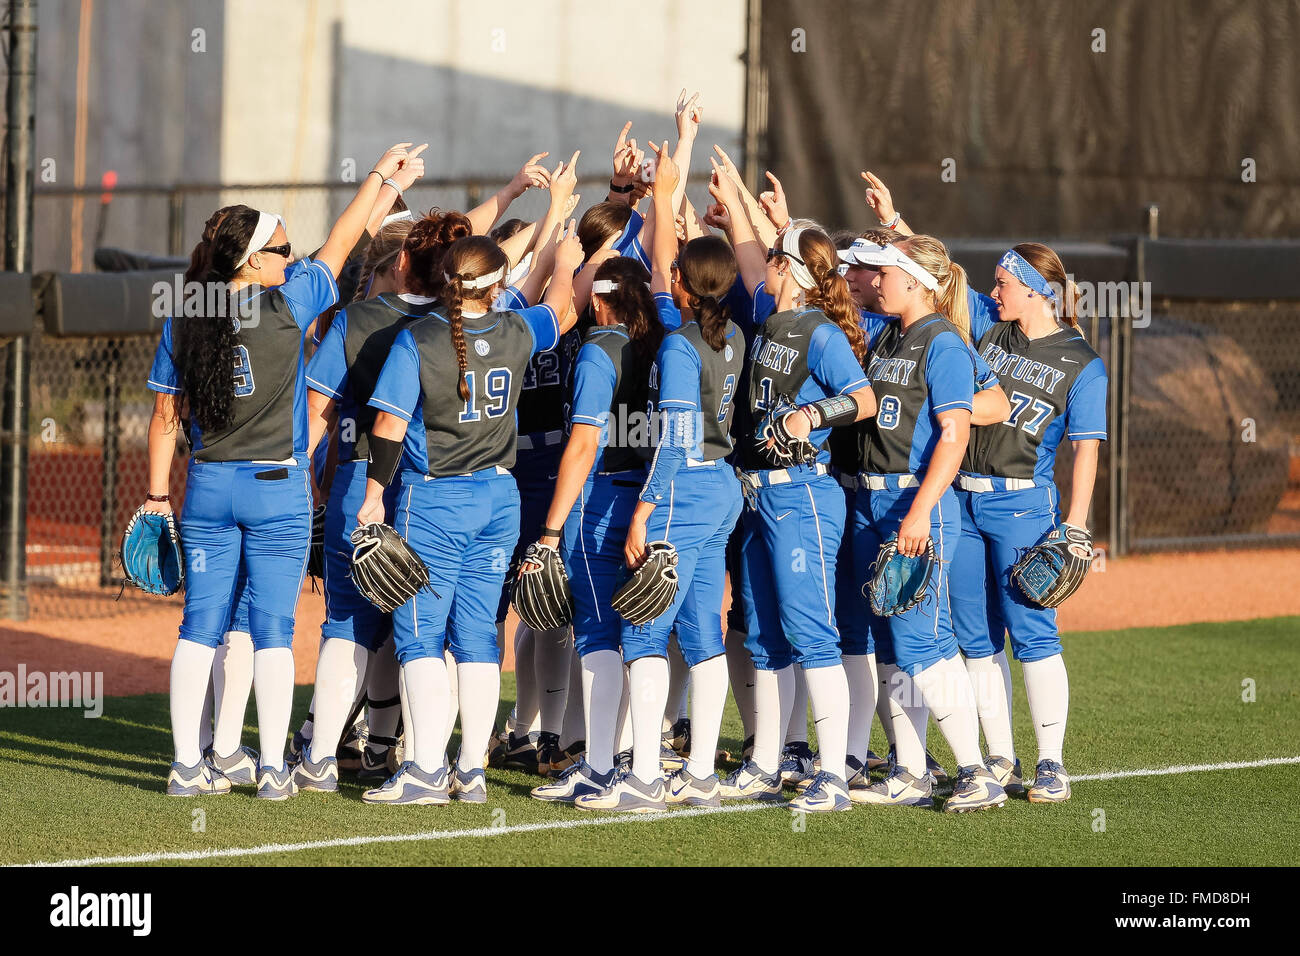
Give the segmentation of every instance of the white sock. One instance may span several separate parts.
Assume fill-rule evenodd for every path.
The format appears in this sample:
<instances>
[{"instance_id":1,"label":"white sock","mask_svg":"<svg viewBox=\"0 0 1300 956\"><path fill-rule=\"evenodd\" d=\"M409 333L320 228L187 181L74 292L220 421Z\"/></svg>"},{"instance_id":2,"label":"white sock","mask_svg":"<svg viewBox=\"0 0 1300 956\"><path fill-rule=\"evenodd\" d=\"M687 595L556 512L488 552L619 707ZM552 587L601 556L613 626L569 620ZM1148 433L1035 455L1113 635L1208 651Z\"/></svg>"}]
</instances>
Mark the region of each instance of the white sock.
<instances>
[{"instance_id":1,"label":"white sock","mask_svg":"<svg viewBox=\"0 0 1300 956\"><path fill-rule=\"evenodd\" d=\"M755 745L752 760L764 773L773 774L780 767L782 732L789 722L794 695L794 680L793 665L775 671L755 669Z\"/></svg>"},{"instance_id":2,"label":"white sock","mask_svg":"<svg viewBox=\"0 0 1300 956\"><path fill-rule=\"evenodd\" d=\"M217 754L226 757L233 755L240 745L247 704L253 681L253 648L251 635L246 632L231 631L226 633L224 643L218 650L213 668L214 716L213 747Z\"/></svg>"},{"instance_id":3,"label":"white sock","mask_svg":"<svg viewBox=\"0 0 1300 956\"><path fill-rule=\"evenodd\" d=\"M633 752L634 747L633 728L630 713L630 671L627 665L622 665L623 679L616 725L615 740L615 753Z\"/></svg>"},{"instance_id":4,"label":"white sock","mask_svg":"<svg viewBox=\"0 0 1300 956\"><path fill-rule=\"evenodd\" d=\"M725 642L726 656L730 685L742 723L744 738L754 736L755 686L756 682L755 671L751 657L744 645L747 634L733 629L727 632Z\"/></svg>"},{"instance_id":5,"label":"white sock","mask_svg":"<svg viewBox=\"0 0 1300 956\"><path fill-rule=\"evenodd\" d=\"M254 690L258 717L260 765L275 770L283 770L285 749L293 700L294 666L292 651L290 647L270 647L254 651L253 658Z\"/></svg>"},{"instance_id":6,"label":"white sock","mask_svg":"<svg viewBox=\"0 0 1300 956\"><path fill-rule=\"evenodd\" d=\"M462 735L460 752L457 761L457 768L462 771L482 769L484 756L487 750L500 696L500 668L495 662L468 662L456 666L460 691L460 703Z\"/></svg>"},{"instance_id":7,"label":"white sock","mask_svg":"<svg viewBox=\"0 0 1300 956\"><path fill-rule=\"evenodd\" d=\"M691 748L687 770L696 777L707 777L714 773L717 745L727 693L728 677L725 655L718 655L690 668L691 726Z\"/></svg>"},{"instance_id":8,"label":"white sock","mask_svg":"<svg viewBox=\"0 0 1300 956\"><path fill-rule=\"evenodd\" d=\"M805 674L801 665L795 662L792 666L792 699L788 718L785 726L784 743L801 742L809 742L808 723L808 688Z\"/></svg>"},{"instance_id":9,"label":"white sock","mask_svg":"<svg viewBox=\"0 0 1300 956\"><path fill-rule=\"evenodd\" d=\"M848 729L850 710L850 695L848 681L842 664L805 670L804 674L812 707L819 746L821 770L833 774L841 779L845 779L845 755L847 751Z\"/></svg>"},{"instance_id":10,"label":"white sock","mask_svg":"<svg viewBox=\"0 0 1300 956\"><path fill-rule=\"evenodd\" d=\"M959 767L983 765L979 745L979 724L973 690L969 676L957 657L942 660L924 669L914 676L914 682L920 688L925 701L952 750Z\"/></svg>"},{"instance_id":11,"label":"white sock","mask_svg":"<svg viewBox=\"0 0 1300 956\"><path fill-rule=\"evenodd\" d=\"M319 655L316 676L315 732L310 750L310 760L319 762L335 754L358 695L363 691L365 669L368 662L368 652L361 644L342 638L329 638L324 641Z\"/></svg>"},{"instance_id":12,"label":"white sock","mask_svg":"<svg viewBox=\"0 0 1300 956\"><path fill-rule=\"evenodd\" d=\"M674 631L668 649L669 675L668 695L664 720L669 726L682 717L687 715L687 685L690 671L680 651Z\"/></svg>"},{"instance_id":13,"label":"white sock","mask_svg":"<svg viewBox=\"0 0 1300 956\"><path fill-rule=\"evenodd\" d=\"M538 678L535 663L536 657L533 630L520 622L515 633L515 666L517 695L514 711L516 735L522 736L538 729L540 721Z\"/></svg>"},{"instance_id":14,"label":"white sock","mask_svg":"<svg viewBox=\"0 0 1300 956\"><path fill-rule=\"evenodd\" d=\"M1069 698L1068 678L1062 656L1058 654L1042 660L1022 663L1029 708L1038 742L1038 760L1052 760L1063 764L1063 743L1066 727Z\"/></svg>"},{"instance_id":15,"label":"white sock","mask_svg":"<svg viewBox=\"0 0 1300 956\"><path fill-rule=\"evenodd\" d=\"M887 689L896 764L914 776L920 778L926 775L925 738L929 710L925 705L921 694L909 675L894 664L881 665L881 684Z\"/></svg>"},{"instance_id":16,"label":"white sock","mask_svg":"<svg viewBox=\"0 0 1300 956\"><path fill-rule=\"evenodd\" d=\"M399 671L398 680L401 718L403 729L403 749L405 760L415 760L414 725L410 703L410 698L406 681L405 668L399 662Z\"/></svg>"},{"instance_id":17,"label":"white sock","mask_svg":"<svg viewBox=\"0 0 1300 956\"><path fill-rule=\"evenodd\" d=\"M587 763L598 773L606 773L612 769L624 686L623 666L619 652L612 650L595 650L581 657L582 684L586 715Z\"/></svg>"},{"instance_id":18,"label":"white sock","mask_svg":"<svg viewBox=\"0 0 1300 956\"><path fill-rule=\"evenodd\" d=\"M897 665L887 664L879 664L875 667L877 678L876 712L881 724L886 740L886 749L880 752L883 754L895 746L894 726L890 698L890 688L889 684L890 676L898 671Z\"/></svg>"},{"instance_id":19,"label":"white sock","mask_svg":"<svg viewBox=\"0 0 1300 956\"><path fill-rule=\"evenodd\" d=\"M1004 652L988 657L975 659L967 658L965 664L975 695L980 725L983 729L988 755L1004 757L1014 762L1015 756L1007 691L1003 668L1007 666Z\"/></svg>"},{"instance_id":20,"label":"white sock","mask_svg":"<svg viewBox=\"0 0 1300 956\"><path fill-rule=\"evenodd\" d=\"M870 742L871 721L875 713L876 678L873 654L861 655L843 655L842 663L848 684L849 704L848 723L847 754L864 763ZM822 732L820 723L818 729L819 739ZM823 767L825 756L823 747Z\"/></svg>"},{"instance_id":21,"label":"white sock","mask_svg":"<svg viewBox=\"0 0 1300 956\"><path fill-rule=\"evenodd\" d=\"M413 762L423 771L433 773L444 765L447 740L445 736L446 716L450 695L446 665L442 656L430 656L409 661L402 666L402 676L411 718L406 741L406 759Z\"/></svg>"},{"instance_id":22,"label":"white sock","mask_svg":"<svg viewBox=\"0 0 1300 956\"><path fill-rule=\"evenodd\" d=\"M562 727L569 686L570 660L573 653L572 645L568 638L569 628L563 627L533 633L536 692L539 703L539 727L543 731L559 734Z\"/></svg>"},{"instance_id":23,"label":"white sock","mask_svg":"<svg viewBox=\"0 0 1300 956\"><path fill-rule=\"evenodd\" d=\"M569 660L570 672L568 680L569 691L566 695L566 704L559 741L562 748L567 749L580 741L585 741L586 725L582 671L580 660L572 641L569 640Z\"/></svg>"},{"instance_id":24,"label":"white sock","mask_svg":"<svg viewBox=\"0 0 1300 956\"><path fill-rule=\"evenodd\" d=\"M445 725L442 732L444 741L449 741L455 728L460 709L460 702L459 671L457 662L449 649L444 651L443 659L448 681L449 696L447 708L444 715ZM462 745L464 738L464 730L462 721Z\"/></svg>"},{"instance_id":25,"label":"white sock","mask_svg":"<svg viewBox=\"0 0 1300 956\"><path fill-rule=\"evenodd\" d=\"M367 667L366 692L368 703L368 718L369 732L372 737L395 737L401 712L399 697L399 678L400 672L391 639L371 655ZM382 705L374 702L394 700L392 705ZM377 743L370 749L377 750L385 745Z\"/></svg>"},{"instance_id":26,"label":"white sock","mask_svg":"<svg viewBox=\"0 0 1300 956\"><path fill-rule=\"evenodd\" d=\"M664 657L651 656L637 659L630 664L629 704L633 734L633 773L641 782L649 784L662 776L659 763L662 721L668 696L669 664Z\"/></svg>"},{"instance_id":27,"label":"white sock","mask_svg":"<svg viewBox=\"0 0 1300 956\"><path fill-rule=\"evenodd\" d=\"M203 702L199 723L199 743L200 753L204 754L213 747L214 735L214 723L213 719L214 707L214 693L213 680L209 679ZM214 673L217 662L214 658ZM220 652L220 645L216 650Z\"/></svg>"},{"instance_id":28,"label":"white sock","mask_svg":"<svg viewBox=\"0 0 1300 956\"><path fill-rule=\"evenodd\" d=\"M176 761L188 767L194 766L201 759L200 730L204 701L209 689L215 649L193 641L181 639L177 641L172 660L170 682L170 709Z\"/></svg>"}]
</instances>

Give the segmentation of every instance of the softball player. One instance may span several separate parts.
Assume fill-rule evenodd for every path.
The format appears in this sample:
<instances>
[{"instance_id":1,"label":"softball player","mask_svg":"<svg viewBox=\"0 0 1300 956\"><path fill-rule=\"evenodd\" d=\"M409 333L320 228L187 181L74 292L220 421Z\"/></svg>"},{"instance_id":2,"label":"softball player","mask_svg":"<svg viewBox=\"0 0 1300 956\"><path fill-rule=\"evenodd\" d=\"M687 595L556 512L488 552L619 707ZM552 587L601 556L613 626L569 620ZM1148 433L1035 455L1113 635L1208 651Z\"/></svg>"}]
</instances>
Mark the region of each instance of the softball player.
<instances>
[{"instance_id":1,"label":"softball player","mask_svg":"<svg viewBox=\"0 0 1300 956\"><path fill-rule=\"evenodd\" d=\"M395 291L354 303L338 313L306 370L313 440L337 419L339 452L325 515L325 618L317 669L313 742L294 771L298 789L332 792L338 789L338 764L334 751L365 679L369 657L388 640L392 620L360 594L350 576L352 521L365 497L371 431L377 412L368 403L386 358L400 330L433 312L437 303L430 277L436 274L447 245L441 238L460 224L440 215L404 226L407 235L391 267ZM393 485L385 494L385 521L391 522L398 487Z\"/></svg>"},{"instance_id":2,"label":"softball player","mask_svg":"<svg viewBox=\"0 0 1300 956\"><path fill-rule=\"evenodd\" d=\"M1071 795L1061 756L1068 708L1068 685L1055 611L1030 604L1008 577L1019 556L1059 524L1061 511L1053 478L1056 451L1063 436L1073 443L1075 455L1071 499L1063 524L1085 530L1101 441L1106 439L1107 376L1104 364L1078 331L1076 293L1056 252L1038 243L1021 243L1005 253L996 269L993 299L1002 319L981 336L978 349L1010 394L1012 410L1005 423L975 428L955 486L963 524L952 567L952 616L966 664L979 692L980 716L988 746L987 768L1012 792L1024 789L1011 735L1009 670L1004 651L1005 632L1010 632L1013 655L1022 663L1031 715L1038 740L1038 764L1028 795L1031 802L1061 802Z\"/></svg>"},{"instance_id":3,"label":"softball player","mask_svg":"<svg viewBox=\"0 0 1300 956\"><path fill-rule=\"evenodd\" d=\"M586 716L586 758L567 770L555 783L535 788L532 795L541 800L571 802L581 795L603 789L612 781L618 727L623 723L623 667L618 655L621 618L610 608L610 598L618 586L625 538L645 472L647 430L633 427L646 406L650 367L665 332L646 283L650 276L640 263L625 257L606 258L594 272L592 305L597 323L583 343L574 368L570 435L540 541L558 547L570 573L575 606L573 632L580 661Z\"/></svg>"},{"instance_id":4,"label":"softball player","mask_svg":"<svg viewBox=\"0 0 1300 956\"><path fill-rule=\"evenodd\" d=\"M974 394L975 364L965 339L969 328L964 270L950 261L943 244L928 236L913 236L896 244L858 251L858 260L879 268L874 283L882 310L899 316L869 353L868 376L880 406L873 422L861 430L864 468L858 484L871 492L856 501L853 550L863 582L882 541L897 536L900 554L920 555L931 537L935 546L934 596L906 612L888 617L887 625L900 677L890 688L898 764L886 780L853 794L860 803L932 806L931 785L926 773L923 738L926 716L922 703L934 714L960 765L953 792L944 809L953 812L1002 805L1007 795L980 760L978 723L969 677L957 660L957 644L949 614L948 577L961 524L951 483L967 444Z\"/></svg>"},{"instance_id":5,"label":"softball player","mask_svg":"<svg viewBox=\"0 0 1300 956\"><path fill-rule=\"evenodd\" d=\"M834 566L845 521L843 493L828 473L829 454L822 448L831 428L872 414L876 402L851 343L863 341L858 317L838 268L836 249L822 231L789 227L768 254L764 274L753 230L729 175L715 176L709 190L727 209L740 270L755 297L755 317L765 316L750 352L747 440L742 443L743 480L749 503L742 515L741 575L748 630L747 645L757 670L755 747L753 757L722 783L722 798L774 799L780 797L780 740L790 718L794 660L803 665L819 734L822 768L792 805L801 810L843 810L851 807L845 779L849 702L848 685L841 659L832 597ZM799 406L784 419L795 435L805 435L819 451L817 463L777 469L753 444L758 423L782 400Z\"/></svg>"},{"instance_id":6,"label":"softball player","mask_svg":"<svg viewBox=\"0 0 1300 956\"><path fill-rule=\"evenodd\" d=\"M482 765L499 698L499 655L494 611L519 531L519 493L509 470L516 450L515 412L527 363L534 353L554 347L572 322L570 276L582 257L573 222L555 252L555 270L543 304L516 312L490 312L507 272L508 258L490 238L474 236L457 240L443 256L442 312L432 314L398 333L368 403L378 411L371 433L366 497L358 513L359 525L384 520L384 492L402 465L394 525L429 568L432 586L393 612L393 625L411 719L413 752L390 779L362 796L370 803L446 804L453 795L466 802L486 802L486 785ZM448 645L456 661L463 744L451 773L446 766L450 690L444 652Z\"/></svg>"},{"instance_id":7,"label":"softball player","mask_svg":"<svg viewBox=\"0 0 1300 956\"><path fill-rule=\"evenodd\" d=\"M658 230L653 243L655 304L666 328L676 329L664 339L650 373L648 407L658 414L657 447L628 528L623 555L629 568L643 560L647 540L670 542L677 550L678 591L673 606L642 627L621 621L622 658L629 664L629 705L634 740L632 769L598 792L581 795L574 802L584 810L643 811L663 810L667 804L720 805L720 790L713 766L727 689L727 668L721 631L726 545L741 508L740 486L725 459L732 449L729 431L735 391L743 368L743 337L721 304L736 279L735 255L721 238L703 237L688 242L674 262L677 238L669 229ZM660 768L661 729L669 694L668 638L674 629L682 656L690 671L691 745L689 761L663 782ZM662 223L672 214L672 194L680 179L677 166L666 150L660 152L654 198L656 220Z\"/></svg>"},{"instance_id":8,"label":"softball player","mask_svg":"<svg viewBox=\"0 0 1300 956\"><path fill-rule=\"evenodd\" d=\"M171 708L175 754L167 785L168 794L182 796L229 791L230 782L201 758L199 725L215 652L231 619L233 592L241 567L246 572L260 741L257 797L285 800L295 789L283 758L293 691L292 639L296 604L306 567L312 512L303 355L305 329L337 299L336 276L365 226L385 181L411 156L402 143L385 153L336 223L316 258L292 263L286 231L278 216L241 206L220 208L209 220L191 261L186 280L225 283L228 290L259 289L248 301L254 314L243 318L231 302L231 317L173 316L166 321L148 384L158 394L150 427L150 487L147 509L169 514L169 465L174 454L181 399L188 404L193 449L181 519L190 566L183 619L171 674Z\"/></svg>"}]
</instances>

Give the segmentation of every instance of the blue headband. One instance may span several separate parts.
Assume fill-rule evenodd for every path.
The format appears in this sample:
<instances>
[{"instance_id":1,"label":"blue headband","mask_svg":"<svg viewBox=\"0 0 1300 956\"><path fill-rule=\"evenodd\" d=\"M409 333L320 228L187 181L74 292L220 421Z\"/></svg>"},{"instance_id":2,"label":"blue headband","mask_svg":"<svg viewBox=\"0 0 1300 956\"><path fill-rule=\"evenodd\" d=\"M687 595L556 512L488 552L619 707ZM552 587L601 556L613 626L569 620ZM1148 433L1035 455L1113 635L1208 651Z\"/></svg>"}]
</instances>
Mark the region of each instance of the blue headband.
<instances>
[{"instance_id":1,"label":"blue headband","mask_svg":"<svg viewBox=\"0 0 1300 956\"><path fill-rule=\"evenodd\" d=\"M1055 301L1057 297L1056 293L1046 279L1019 254L1014 249L1010 249L1001 258L998 265L1009 273L1031 290L1040 294L1049 300Z\"/></svg>"}]
</instances>

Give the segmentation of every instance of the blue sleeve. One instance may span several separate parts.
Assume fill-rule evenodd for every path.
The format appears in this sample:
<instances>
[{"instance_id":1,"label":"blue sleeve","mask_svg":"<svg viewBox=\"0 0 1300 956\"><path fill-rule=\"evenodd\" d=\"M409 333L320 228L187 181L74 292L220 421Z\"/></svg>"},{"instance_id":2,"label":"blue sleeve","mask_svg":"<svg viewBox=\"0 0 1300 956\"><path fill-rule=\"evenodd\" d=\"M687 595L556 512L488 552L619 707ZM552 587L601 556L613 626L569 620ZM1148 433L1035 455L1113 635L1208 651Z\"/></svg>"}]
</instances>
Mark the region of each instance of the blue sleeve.
<instances>
[{"instance_id":1,"label":"blue sleeve","mask_svg":"<svg viewBox=\"0 0 1300 956\"><path fill-rule=\"evenodd\" d=\"M519 309L516 313L523 318L530 329L534 339L533 353L550 350L558 344L561 334L558 325L558 319L553 309L545 304Z\"/></svg>"},{"instance_id":2,"label":"blue sleeve","mask_svg":"<svg viewBox=\"0 0 1300 956\"><path fill-rule=\"evenodd\" d=\"M1000 385L998 377L974 347L968 344L967 347L974 363L975 371L975 391L981 391Z\"/></svg>"},{"instance_id":3,"label":"blue sleeve","mask_svg":"<svg viewBox=\"0 0 1300 956\"><path fill-rule=\"evenodd\" d=\"M654 301L661 323L668 332L674 331L682 325L682 319L680 311L674 303L671 293L662 292L653 294Z\"/></svg>"},{"instance_id":4,"label":"blue sleeve","mask_svg":"<svg viewBox=\"0 0 1300 956\"><path fill-rule=\"evenodd\" d=\"M292 264L286 271L286 281L272 291L279 293L284 300L300 329L305 330L318 315L338 301L338 289L334 277L326 266L316 260L304 259Z\"/></svg>"},{"instance_id":5,"label":"blue sleeve","mask_svg":"<svg viewBox=\"0 0 1300 956\"><path fill-rule=\"evenodd\" d=\"M496 312L519 311L529 308L529 303L518 288L510 285L505 291L499 294L492 306L492 310Z\"/></svg>"},{"instance_id":6,"label":"blue sleeve","mask_svg":"<svg viewBox=\"0 0 1300 956\"><path fill-rule=\"evenodd\" d=\"M752 316L754 327L761 326L775 310L776 305L774 297L768 294L764 280L754 289Z\"/></svg>"},{"instance_id":7,"label":"blue sleeve","mask_svg":"<svg viewBox=\"0 0 1300 956\"><path fill-rule=\"evenodd\" d=\"M736 279L724 300L729 307L732 320L740 327L747 342L751 340L754 327L754 304L741 278L738 274Z\"/></svg>"},{"instance_id":8,"label":"blue sleeve","mask_svg":"<svg viewBox=\"0 0 1300 956\"><path fill-rule=\"evenodd\" d=\"M861 325L869 350L874 346L890 321L888 317L862 309L860 311Z\"/></svg>"},{"instance_id":9,"label":"blue sleeve","mask_svg":"<svg viewBox=\"0 0 1300 956\"><path fill-rule=\"evenodd\" d=\"M1105 367L1101 358L1096 358L1077 376L1067 396L1067 436L1070 440L1107 439L1107 425L1106 414L1108 383Z\"/></svg>"},{"instance_id":10,"label":"blue sleeve","mask_svg":"<svg viewBox=\"0 0 1300 956\"><path fill-rule=\"evenodd\" d=\"M811 333L808 351L808 366L815 380L833 395L850 393L868 385L868 380L844 333L834 323L824 322Z\"/></svg>"},{"instance_id":11,"label":"blue sleeve","mask_svg":"<svg viewBox=\"0 0 1300 956\"><path fill-rule=\"evenodd\" d=\"M941 412L957 408L971 411L974 392L974 362L968 347L960 337L951 332L943 332L932 339L927 353L925 377L932 413L936 416Z\"/></svg>"},{"instance_id":12,"label":"blue sleeve","mask_svg":"<svg viewBox=\"0 0 1300 956\"><path fill-rule=\"evenodd\" d=\"M181 378L173 360L172 327L172 320L170 316L164 323L161 339L157 348L147 384L149 389L166 394L181 394Z\"/></svg>"},{"instance_id":13,"label":"blue sleeve","mask_svg":"<svg viewBox=\"0 0 1300 956\"><path fill-rule=\"evenodd\" d=\"M608 422L618 373L608 355L598 345L587 343L580 349L575 370L570 419L572 423L603 426Z\"/></svg>"},{"instance_id":14,"label":"blue sleeve","mask_svg":"<svg viewBox=\"0 0 1300 956\"><path fill-rule=\"evenodd\" d=\"M971 336L973 342L979 342L982 338L1000 319L1000 313L998 307L992 298L977 292L972 288L968 288L968 308L970 316Z\"/></svg>"},{"instance_id":15,"label":"blue sleeve","mask_svg":"<svg viewBox=\"0 0 1300 956\"><path fill-rule=\"evenodd\" d=\"M650 267L650 258L640 241L640 234L644 225L644 218L633 209L629 221L613 244L612 248L617 251L619 255L635 259L641 262L648 270Z\"/></svg>"},{"instance_id":16,"label":"blue sleeve","mask_svg":"<svg viewBox=\"0 0 1300 956\"><path fill-rule=\"evenodd\" d=\"M417 347L409 329L403 329L397 336L381 371L376 385L368 404L410 422L421 398L420 363Z\"/></svg>"},{"instance_id":17,"label":"blue sleeve","mask_svg":"<svg viewBox=\"0 0 1300 956\"><path fill-rule=\"evenodd\" d=\"M657 503L664 497L673 479L689 456L700 456L699 437L696 431L700 416L697 411L679 407L670 407L661 411L659 425L659 441L640 495L638 500Z\"/></svg>"},{"instance_id":18,"label":"blue sleeve","mask_svg":"<svg viewBox=\"0 0 1300 956\"><path fill-rule=\"evenodd\" d=\"M347 314L345 309L336 315L323 341L319 345L307 366L306 381L309 389L328 396L337 401L342 399L347 379L348 370L344 345L345 341Z\"/></svg>"},{"instance_id":19,"label":"blue sleeve","mask_svg":"<svg viewBox=\"0 0 1300 956\"><path fill-rule=\"evenodd\" d=\"M667 336L662 343L657 360L659 368L659 385L658 408L674 407L700 411L700 386L702 366L699 356L692 344L681 336Z\"/></svg>"}]
</instances>

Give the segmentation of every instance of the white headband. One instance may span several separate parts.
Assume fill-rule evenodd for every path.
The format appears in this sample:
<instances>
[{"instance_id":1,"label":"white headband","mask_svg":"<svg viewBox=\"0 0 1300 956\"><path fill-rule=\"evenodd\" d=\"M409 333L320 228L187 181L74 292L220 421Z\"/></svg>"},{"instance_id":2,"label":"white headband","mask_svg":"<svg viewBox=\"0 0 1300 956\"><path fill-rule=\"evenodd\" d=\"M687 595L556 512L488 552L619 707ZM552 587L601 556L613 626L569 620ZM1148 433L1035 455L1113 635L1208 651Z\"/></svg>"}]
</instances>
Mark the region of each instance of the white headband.
<instances>
[{"instance_id":1,"label":"white headband","mask_svg":"<svg viewBox=\"0 0 1300 956\"><path fill-rule=\"evenodd\" d=\"M799 253L799 238L805 230L801 229L790 229L781 238L781 252L789 259L791 276L799 287L809 292L816 288L816 283Z\"/></svg>"},{"instance_id":2,"label":"white headband","mask_svg":"<svg viewBox=\"0 0 1300 956\"><path fill-rule=\"evenodd\" d=\"M931 291L938 291L940 284L935 277L912 259L895 244L876 245L868 240L856 239L848 250L844 250L839 253L841 260L850 264L858 264L878 268L882 266L896 266L918 280L922 286Z\"/></svg>"},{"instance_id":3,"label":"white headband","mask_svg":"<svg viewBox=\"0 0 1300 956\"><path fill-rule=\"evenodd\" d=\"M595 280L592 285L591 290L592 294L607 294L614 291L619 287L616 281L609 279L603 280Z\"/></svg>"},{"instance_id":4,"label":"white headband","mask_svg":"<svg viewBox=\"0 0 1300 956\"><path fill-rule=\"evenodd\" d=\"M259 251L272 237L278 225L282 225L283 221L279 215L265 212L259 210L259 219L248 244L242 256L236 263L237 270L243 267L249 260L251 255Z\"/></svg>"},{"instance_id":5,"label":"white headband","mask_svg":"<svg viewBox=\"0 0 1300 956\"><path fill-rule=\"evenodd\" d=\"M408 221L414 221L414 216L409 209L386 215L380 225L381 229L393 222Z\"/></svg>"},{"instance_id":6,"label":"white headband","mask_svg":"<svg viewBox=\"0 0 1300 956\"><path fill-rule=\"evenodd\" d=\"M462 287L466 289L476 289L489 288L504 278L506 273L505 265L491 273L471 279L460 280ZM444 277L447 282L453 281L454 276L444 272Z\"/></svg>"}]
</instances>

